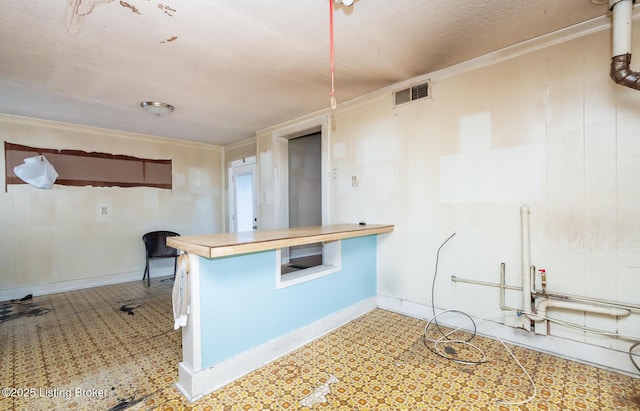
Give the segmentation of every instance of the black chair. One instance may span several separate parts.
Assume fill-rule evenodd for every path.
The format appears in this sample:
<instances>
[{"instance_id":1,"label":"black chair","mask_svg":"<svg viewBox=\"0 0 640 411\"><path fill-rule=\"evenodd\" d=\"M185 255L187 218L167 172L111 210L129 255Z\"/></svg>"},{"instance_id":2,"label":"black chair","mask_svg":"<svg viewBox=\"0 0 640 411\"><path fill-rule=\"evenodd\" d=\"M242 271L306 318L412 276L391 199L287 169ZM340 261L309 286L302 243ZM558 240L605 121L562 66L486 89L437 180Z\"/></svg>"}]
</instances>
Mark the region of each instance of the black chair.
<instances>
[{"instance_id":1,"label":"black chair","mask_svg":"<svg viewBox=\"0 0 640 411\"><path fill-rule=\"evenodd\" d=\"M146 264L143 279L147 278L147 283L150 287L150 276L149 261L153 259L166 258L174 258L174 279L177 271L177 258L179 254L177 249L175 249L166 245L166 237L179 236L178 233L170 231L155 231L147 233L142 237L146 250Z\"/></svg>"}]
</instances>

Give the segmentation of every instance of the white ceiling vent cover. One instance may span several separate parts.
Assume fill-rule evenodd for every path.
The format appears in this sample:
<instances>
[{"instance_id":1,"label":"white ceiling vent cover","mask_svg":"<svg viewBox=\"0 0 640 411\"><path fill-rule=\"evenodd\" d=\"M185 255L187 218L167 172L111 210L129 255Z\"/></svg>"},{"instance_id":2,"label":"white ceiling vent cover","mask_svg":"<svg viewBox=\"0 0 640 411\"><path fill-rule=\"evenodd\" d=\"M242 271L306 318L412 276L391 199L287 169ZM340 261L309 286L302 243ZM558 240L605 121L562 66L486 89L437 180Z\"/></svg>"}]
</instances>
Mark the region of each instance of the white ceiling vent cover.
<instances>
[{"instance_id":1,"label":"white ceiling vent cover","mask_svg":"<svg viewBox=\"0 0 640 411\"><path fill-rule=\"evenodd\" d=\"M421 83L402 90L396 91L394 94L394 106L398 106L407 103L417 100L421 99L430 98L431 93L430 86L430 80L425 82Z\"/></svg>"}]
</instances>

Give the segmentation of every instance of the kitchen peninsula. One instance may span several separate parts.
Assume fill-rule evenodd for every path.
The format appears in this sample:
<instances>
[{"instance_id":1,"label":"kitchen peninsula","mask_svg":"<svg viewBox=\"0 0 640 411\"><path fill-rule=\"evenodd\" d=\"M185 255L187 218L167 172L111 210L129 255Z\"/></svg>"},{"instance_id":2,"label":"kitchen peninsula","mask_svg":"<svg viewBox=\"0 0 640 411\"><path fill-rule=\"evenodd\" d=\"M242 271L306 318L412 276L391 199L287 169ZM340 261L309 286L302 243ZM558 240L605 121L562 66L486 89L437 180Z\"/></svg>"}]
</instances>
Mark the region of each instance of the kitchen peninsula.
<instances>
[{"instance_id":1,"label":"kitchen peninsula","mask_svg":"<svg viewBox=\"0 0 640 411\"><path fill-rule=\"evenodd\" d=\"M206 235L169 237L166 244L189 254L189 288L190 308L187 324L182 331L183 358L179 365L178 388L191 402L255 369L299 347L341 325L375 308L377 291L377 270L376 255L379 236L393 231L394 225L337 224L333 225ZM281 273L282 255L288 247L322 243L322 264L290 273Z\"/></svg>"}]
</instances>

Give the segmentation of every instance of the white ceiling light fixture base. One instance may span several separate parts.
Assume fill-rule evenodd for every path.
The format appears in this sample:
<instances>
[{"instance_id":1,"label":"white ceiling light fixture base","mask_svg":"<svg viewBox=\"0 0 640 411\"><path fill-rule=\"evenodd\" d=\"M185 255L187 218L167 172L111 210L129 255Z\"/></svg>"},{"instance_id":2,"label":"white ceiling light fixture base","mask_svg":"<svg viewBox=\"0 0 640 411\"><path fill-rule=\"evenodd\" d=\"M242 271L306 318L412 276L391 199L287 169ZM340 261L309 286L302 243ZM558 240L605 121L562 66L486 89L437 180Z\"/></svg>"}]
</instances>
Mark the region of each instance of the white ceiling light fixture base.
<instances>
[{"instance_id":1,"label":"white ceiling light fixture base","mask_svg":"<svg viewBox=\"0 0 640 411\"><path fill-rule=\"evenodd\" d=\"M336 5L337 4L341 4L348 7L352 6L354 2L354 0L335 0Z\"/></svg>"},{"instance_id":2,"label":"white ceiling light fixture base","mask_svg":"<svg viewBox=\"0 0 640 411\"><path fill-rule=\"evenodd\" d=\"M143 110L144 110L159 117L159 116L171 114L175 108L171 105L163 102L153 101L147 101L139 103Z\"/></svg>"}]
</instances>

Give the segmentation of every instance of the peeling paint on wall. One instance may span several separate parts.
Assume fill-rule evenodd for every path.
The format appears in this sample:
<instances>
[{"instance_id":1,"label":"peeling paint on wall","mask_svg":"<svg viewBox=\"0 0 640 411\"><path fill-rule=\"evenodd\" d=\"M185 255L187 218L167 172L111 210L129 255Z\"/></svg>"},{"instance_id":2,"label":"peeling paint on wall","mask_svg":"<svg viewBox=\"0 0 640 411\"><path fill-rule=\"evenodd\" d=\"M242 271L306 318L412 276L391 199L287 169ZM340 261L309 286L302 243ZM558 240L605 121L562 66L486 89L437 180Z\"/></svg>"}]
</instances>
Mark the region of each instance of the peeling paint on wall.
<instances>
[{"instance_id":1,"label":"peeling paint on wall","mask_svg":"<svg viewBox=\"0 0 640 411\"><path fill-rule=\"evenodd\" d=\"M167 39L160 42L161 43L166 43L175 41L178 37L176 36L171 36L171 37Z\"/></svg>"},{"instance_id":2,"label":"peeling paint on wall","mask_svg":"<svg viewBox=\"0 0 640 411\"><path fill-rule=\"evenodd\" d=\"M92 13L95 8L101 5L110 3L115 0L68 0L68 12L66 20L66 27L69 32L73 34L76 34L84 18L85 17Z\"/></svg>"},{"instance_id":3,"label":"peeling paint on wall","mask_svg":"<svg viewBox=\"0 0 640 411\"><path fill-rule=\"evenodd\" d=\"M110 3L114 0L69 0L68 3L72 10L73 14L82 17L89 15L97 6L104 4Z\"/></svg>"},{"instance_id":4,"label":"peeling paint on wall","mask_svg":"<svg viewBox=\"0 0 640 411\"><path fill-rule=\"evenodd\" d=\"M177 12L176 11L176 10L167 5L164 5L159 3L158 6L159 9L163 10L164 14L166 14L171 17L173 17L173 13Z\"/></svg>"},{"instance_id":5,"label":"peeling paint on wall","mask_svg":"<svg viewBox=\"0 0 640 411\"><path fill-rule=\"evenodd\" d=\"M134 6L124 1L120 0L120 5L123 7L128 8L134 13L141 15L141 14L138 9Z\"/></svg>"}]
</instances>

